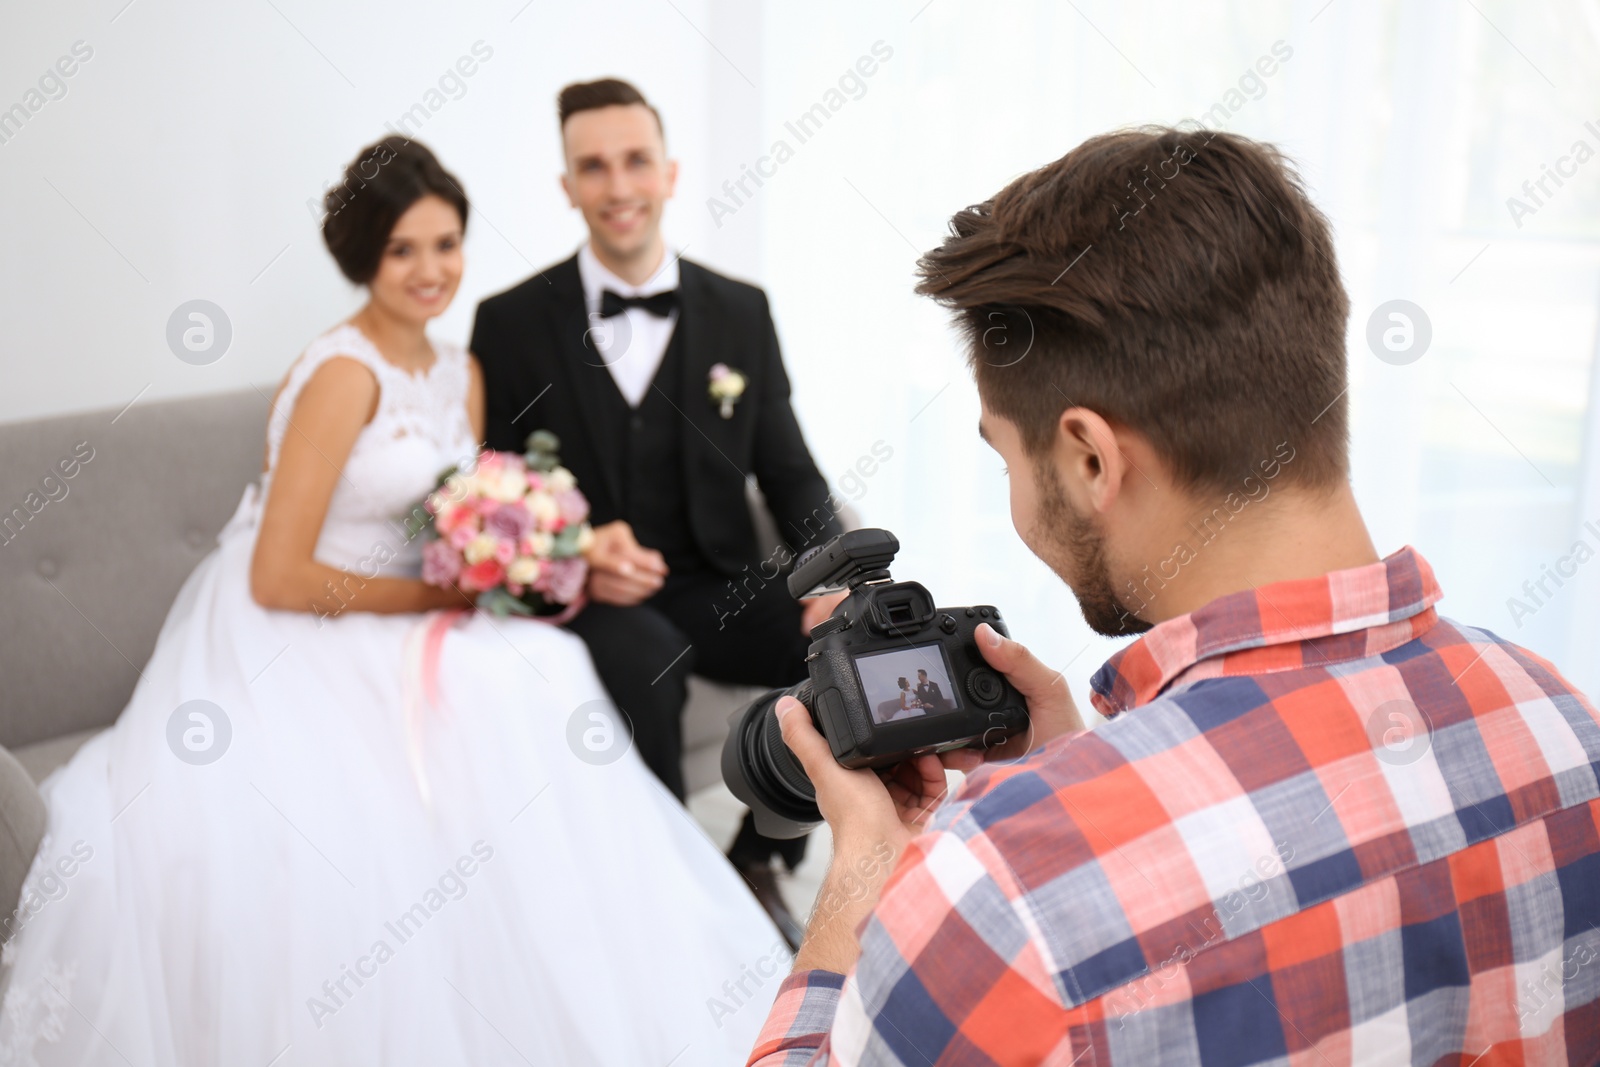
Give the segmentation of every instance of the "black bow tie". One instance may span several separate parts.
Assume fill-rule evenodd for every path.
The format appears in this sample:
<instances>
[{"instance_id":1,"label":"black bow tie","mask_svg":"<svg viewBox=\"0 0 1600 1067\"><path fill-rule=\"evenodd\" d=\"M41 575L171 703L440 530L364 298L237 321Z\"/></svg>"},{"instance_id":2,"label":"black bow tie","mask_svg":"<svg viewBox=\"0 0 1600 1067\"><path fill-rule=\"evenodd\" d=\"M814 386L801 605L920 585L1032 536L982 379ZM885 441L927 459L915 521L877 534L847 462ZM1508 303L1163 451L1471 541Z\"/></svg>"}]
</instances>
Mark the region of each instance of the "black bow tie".
<instances>
[{"instance_id":1,"label":"black bow tie","mask_svg":"<svg viewBox=\"0 0 1600 1067\"><path fill-rule=\"evenodd\" d=\"M646 296L636 296L624 297L608 289L603 291L600 307L601 318L610 318L624 313L628 308L638 307L658 317L668 317L677 306L678 295L676 290L669 290Z\"/></svg>"}]
</instances>

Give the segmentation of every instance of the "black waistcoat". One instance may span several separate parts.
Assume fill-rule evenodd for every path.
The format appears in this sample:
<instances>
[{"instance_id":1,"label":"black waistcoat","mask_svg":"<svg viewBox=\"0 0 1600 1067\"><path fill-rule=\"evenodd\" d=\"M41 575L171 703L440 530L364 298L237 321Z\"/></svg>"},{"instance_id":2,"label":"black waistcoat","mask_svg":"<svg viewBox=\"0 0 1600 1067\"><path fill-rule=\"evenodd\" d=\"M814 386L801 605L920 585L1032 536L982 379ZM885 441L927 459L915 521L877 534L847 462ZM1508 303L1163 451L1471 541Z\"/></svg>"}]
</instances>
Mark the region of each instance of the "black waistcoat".
<instances>
[{"instance_id":1,"label":"black waistcoat","mask_svg":"<svg viewBox=\"0 0 1600 1067\"><path fill-rule=\"evenodd\" d=\"M683 373L682 330L674 330L654 379L636 409L629 406L606 368L598 371L606 379L601 406L604 438L618 442L616 456L621 516L629 522L640 545L660 551L674 574L708 567L696 543L689 523L682 442L685 400L681 397Z\"/></svg>"}]
</instances>

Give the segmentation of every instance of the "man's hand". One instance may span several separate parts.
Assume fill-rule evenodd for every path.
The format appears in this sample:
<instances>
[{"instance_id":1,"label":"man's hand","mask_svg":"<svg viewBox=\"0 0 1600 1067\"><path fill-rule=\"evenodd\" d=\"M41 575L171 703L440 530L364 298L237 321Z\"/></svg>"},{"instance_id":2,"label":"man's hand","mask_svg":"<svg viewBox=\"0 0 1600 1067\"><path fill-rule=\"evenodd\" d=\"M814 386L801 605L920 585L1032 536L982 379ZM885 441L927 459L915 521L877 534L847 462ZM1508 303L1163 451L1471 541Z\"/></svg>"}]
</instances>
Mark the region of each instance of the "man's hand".
<instances>
[{"instance_id":1,"label":"man's hand","mask_svg":"<svg viewBox=\"0 0 1600 1067\"><path fill-rule=\"evenodd\" d=\"M805 940L796 958L796 970L819 968L845 974L860 954L854 930L877 903L881 887L909 842L921 833L947 791L945 770L936 755L923 755L879 771L845 768L837 763L825 738L818 732L803 704L791 697L783 697L776 708L784 740L804 768L815 789L819 809L832 830L834 855L818 901L837 901L835 908L818 907L810 920Z\"/></svg>"},{"instance_id":2,"label":"man's hand","mask_svg":"<svg viewBox=\"0 0 1600 1067\"><path fill-rule=\"evenodd\" d=\"M1058 736L1085 729L1062 673L1046 667L1026 647L982 623L976 633L979 648L989 666L1000 672L1025 697L1030 713L1030 729L986 751L966 748L937 756L927 754L881 770L850 770L839 765L802 704L790 697L781 698L776 709L784 741L800 761L815 789L818 807L834 834L834 854L818 900L840 902L832 907L817 906L794 964L796 970L823 969L846 974L861 954L854 931L877 904L883 883L912 839L921 833L948 790L944 769L970 771L988 760L1013 759Z\"/></svg>"},{"instance_id":3,"label":"man's hand","mask_svg":"<svg viewBox=\"0 0 1600 1067\"><path fill-rule=\"evenodd\" d=\"M587 585L588 595L597 602L626 606L642 603L660 589L669 570L660 552L639 545L629 524L621 519L595 527L593 540L586 554L590 569Z\"/></svg>"},{"instance_id":4,"label":"man's hand","mask_svg":"<svg viewBox=\"0 0 1600 1067\"><path fill-rule=\"evenodd\" d=\"M801 632L808 635L814 627L832 614L835 609L850 594L846 589L834 593L805 600L802 605Z\"/></svg>"},{"instance_id":5,"label":"man's hand","mask_svg":"<svg viewBox=\"0 0 1600 1067\"><path fill-rule=\"evenodd\" d=\"M826 739L817 729L805 707L793 697L783 697L775 708L784 740L804 768L814 786L819 810L834 832L836 847L841 837L889 841L898 855L901 846L920 833L947 790L944 768L932 753L877 770L844 768L836 761Z\"/></svg>"},{"instance_id":6,"label":"man's hand","mask_svg":"<svg viewBox=\"0 0 1600 1067\"><path fill-rule=\"evenodd\" d=\"M969 772L987 761L1015 759L1059 736L1085 729L1082 718L1067 687L1064 674L1043 664L1023 644L1002 635L986 622L976 630L977 644L988 665L1001 673L1023 696L1028 706L1030 721L1029 729L1008 739L1003 743L987 749L965 748L946 753L940 757L946 768Z\"/></svg>"}]
</instances>

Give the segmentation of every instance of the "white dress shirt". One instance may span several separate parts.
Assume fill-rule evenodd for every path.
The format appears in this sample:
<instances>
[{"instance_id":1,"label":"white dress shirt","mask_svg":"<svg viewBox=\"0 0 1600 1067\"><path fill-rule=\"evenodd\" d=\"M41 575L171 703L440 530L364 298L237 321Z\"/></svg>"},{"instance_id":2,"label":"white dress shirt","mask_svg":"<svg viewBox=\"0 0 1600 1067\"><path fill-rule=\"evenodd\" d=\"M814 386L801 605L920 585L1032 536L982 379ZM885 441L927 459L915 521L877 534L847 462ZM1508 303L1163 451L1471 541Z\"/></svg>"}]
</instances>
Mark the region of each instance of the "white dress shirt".
<instances>
[{"instance_id":1,"label":"white dress shirt","mask_svg":"<svg viewBox=\"0 0 1600 1067\"><path fill-rule=\"evenodd\" d=\"M678 310L663 318L637 307L628 308L620 315L605 319L600 317L602 293L608 289L623 297L647 296L679 288L678 256L669 248L665 250L663 266L642 285L633 286L618 277L601 263L586 241L578 252L578 265L584 293L591 337L597 351L605 362L619 390L631 407L637 407L650 386L663 358L678 318Z\"/></svg>"}]
</instances>

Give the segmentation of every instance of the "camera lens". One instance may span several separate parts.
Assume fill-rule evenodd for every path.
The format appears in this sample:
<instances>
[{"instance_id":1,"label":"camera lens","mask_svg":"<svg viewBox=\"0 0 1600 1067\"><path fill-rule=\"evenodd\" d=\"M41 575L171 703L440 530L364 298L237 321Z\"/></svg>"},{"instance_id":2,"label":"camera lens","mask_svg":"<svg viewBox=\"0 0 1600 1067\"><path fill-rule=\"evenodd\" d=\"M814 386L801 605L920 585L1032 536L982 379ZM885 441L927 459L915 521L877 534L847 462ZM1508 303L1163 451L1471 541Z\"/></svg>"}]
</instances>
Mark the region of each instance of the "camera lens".
<instances>
[{"instance_id":1,"label":"camera lens","mask_svg":"<svg viewBox=\"0 0 1600 1067\"><path fill-rule=\"evenodd\" d=\"M761 753L775 778L784 789L796 796L815 801L814 787L801 765L782 738L781 727L775 710L776 700L773 700L770 710L761 717L760 744Z\"/></svg>"},{"instance_id":2,"label":"camera lens","mask_svg":"<svg viewBox=\"0 0 1600 1067\"><path fill-rule=\"evenodd\" d=\"M810 679L786 689L770 691L735 713L730 720L730 731L722 752L722 774L730 790L751 809L757 831L770 838L787 839L802 836L823 821L815 801L815 789L800 764L783 739L774 706L785 695L797 697L815 719Z\"/></svg>"}]
</instances>

